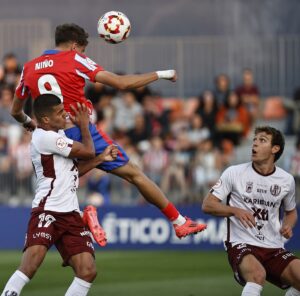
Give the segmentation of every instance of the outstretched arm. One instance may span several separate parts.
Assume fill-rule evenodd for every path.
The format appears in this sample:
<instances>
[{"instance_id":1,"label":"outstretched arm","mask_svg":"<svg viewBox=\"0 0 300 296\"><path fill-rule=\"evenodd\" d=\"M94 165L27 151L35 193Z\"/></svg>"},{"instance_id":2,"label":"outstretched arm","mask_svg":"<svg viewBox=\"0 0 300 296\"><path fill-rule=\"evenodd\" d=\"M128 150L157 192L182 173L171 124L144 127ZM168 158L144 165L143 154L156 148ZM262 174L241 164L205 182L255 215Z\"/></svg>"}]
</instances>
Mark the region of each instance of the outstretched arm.
<instances>
[{"instance_id":1,"label":"outstretched arm","mask_svg":"<svg viewBox=\"0 0 300 296\"><path fill-rule=\"evenodd\" d=\"M163 71L152 72L143 74L122 75L118 75L111 72L105 71L100 71L96 74L95 81L122 90L138 88L149 84L159 79L165 79L170 80L174 82L177 80L177 75L175 70L167 70Z\"/></svg>"},{"instance_id":2,"label":"outstretched arm","mask_svg":"<svg viewBox=\"0 0 300 296\"><path fill-rule=\"evenodd\" d=\"M255 227L255 219L252 212L242 209L235 207L229 206L221 203L221 200L214 196L213 194L209 193L204 200L202 205L202 209L204 213L210 214L216 216L227 217L234 216L240 220L243 225L247 228L248 227Z\"/></svg>"},{"instance_id":3,"label":"outstretched arm","mask_svg":"<svg viewBox=\"0 0 300 296\"><path fill-rule=\"evenodd\" d=\"M106 148L103 152L94 158L90 160L86 161L79 161L77 165L78 171L79 171L79 175L80 177L99 165L104 162L108 161L112 161L116 159L118 152L118 148L116 145L112 144L107 147Z\"/></svg>"}]
</instances>

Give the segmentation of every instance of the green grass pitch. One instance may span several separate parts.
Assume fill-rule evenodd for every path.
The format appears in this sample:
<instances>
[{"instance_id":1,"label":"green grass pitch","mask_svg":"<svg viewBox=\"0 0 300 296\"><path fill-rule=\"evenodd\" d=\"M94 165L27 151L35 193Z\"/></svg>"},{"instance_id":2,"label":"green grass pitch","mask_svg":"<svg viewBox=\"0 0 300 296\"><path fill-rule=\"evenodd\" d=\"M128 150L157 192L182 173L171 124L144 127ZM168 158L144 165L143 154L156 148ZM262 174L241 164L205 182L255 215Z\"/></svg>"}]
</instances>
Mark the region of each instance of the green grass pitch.
<instances>
[{"instance_id":1,"label":"green grass pitch","mask_svg":"<svg viewBox=\"0 0 300 296\"><path fill-rule=\"evenodd\" d=\"M216 295L229 296L240 295L242 288L235 282L227 260L226 253L221 251L99 251L96 256L98 275L88 295L119 296L158 296L162 295L183 296L212 296ZM23 290L22 296L58 296L64 294L72 280L73 276L71 268L61 268L61 260L57 252L51 251L47 256L42 266L34 278ZM13 251L0 251L0 284L1 292L9 277L18 266L21 256L21 252ZM283 291L267 283L263 291L264 296L285 295Z\"/></svg>"}]
</instances>

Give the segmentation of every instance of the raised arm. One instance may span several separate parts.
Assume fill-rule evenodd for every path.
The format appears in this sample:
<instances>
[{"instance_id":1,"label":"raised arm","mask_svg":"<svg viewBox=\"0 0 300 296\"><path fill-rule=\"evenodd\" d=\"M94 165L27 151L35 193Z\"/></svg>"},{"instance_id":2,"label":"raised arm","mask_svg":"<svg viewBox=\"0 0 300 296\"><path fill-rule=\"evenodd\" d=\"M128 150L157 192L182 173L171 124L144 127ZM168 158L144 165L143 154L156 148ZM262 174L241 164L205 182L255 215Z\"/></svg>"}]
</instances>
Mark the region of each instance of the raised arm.
<instances>
[{"instance_id":1,"label":"raised arm","mask_svg":"<svg viewBox=\"0 0 300 296\"><path fill-rule=\"evenodd\" d=\"M75 141L73 142L72 149L68 157L71 158L76 158L80 159L87 160L91 159L95 157L95 151L93 142L89 129L89 116L88 111L86 105L77 103L77 108L71 105L70 107L75 115L70 115L70 118L74 124L76 124L80 128L82 140L82 143Z\"/></svg>"},{"instance_id":2,"label":"raised arm","mask_svg":"<svg viewBox=\"0 0 300 296\"><path fill-rule=\"evenodd\" d=\"M23 125L23 127L29 131L33 131L36 127L36 125L35 121L31 119L28 115L24 113L24 107L26 100L24 99L19 99L18 97L14 96L14 97L11 110L11 114L17 121Z\"/></svg>"},{"instance_id":3,"label":"raised arm","mask_svg":"<svg viewBox=\"0 0 300 296\"><path fill-rule=\"evenodd\" d=\"M100 71L96 74L95 81L121 90L132 89L138 88L149 84L159 79L165 79L170 80L174 82L177 80L177 75L175 70L167 70L163 71L152 72L143 74L122 75L118 75L111 72L105 71Z\"/></svg>"}]
</instances>

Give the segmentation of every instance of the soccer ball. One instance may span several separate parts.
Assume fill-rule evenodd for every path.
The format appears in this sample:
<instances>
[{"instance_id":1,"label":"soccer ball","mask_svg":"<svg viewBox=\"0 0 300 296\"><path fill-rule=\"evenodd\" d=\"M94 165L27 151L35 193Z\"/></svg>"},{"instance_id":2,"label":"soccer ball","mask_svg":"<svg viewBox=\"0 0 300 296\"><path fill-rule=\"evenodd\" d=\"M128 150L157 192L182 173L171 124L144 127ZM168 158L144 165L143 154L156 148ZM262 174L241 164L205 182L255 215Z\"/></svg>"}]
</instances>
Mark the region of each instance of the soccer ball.
<instances>
[{"instance_id":1,"label":"soccer ball","mask_svg":"<svg viewBox=\"0 0 300 296\"><path fill-rule=\"evenodd\" d=\"M104 14L104 15L100 17L97 28L99 36L105 40L106 42L113 43L119 43L127 39L130 33L131 27L130 22L126 15L124 13L116 11L111 11Z\"/></svg>"}]
</instances>

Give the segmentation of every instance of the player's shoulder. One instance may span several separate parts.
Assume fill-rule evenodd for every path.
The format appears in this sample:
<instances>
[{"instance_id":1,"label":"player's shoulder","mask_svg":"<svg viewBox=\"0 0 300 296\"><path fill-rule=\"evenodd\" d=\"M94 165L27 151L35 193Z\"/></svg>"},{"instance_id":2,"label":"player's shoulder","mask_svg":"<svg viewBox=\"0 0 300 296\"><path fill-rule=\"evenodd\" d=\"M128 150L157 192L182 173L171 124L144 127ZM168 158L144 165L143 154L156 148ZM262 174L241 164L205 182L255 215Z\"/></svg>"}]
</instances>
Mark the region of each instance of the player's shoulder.
<instances>
[{"instance_id":1,"label":"player's shoulder","mask_svg":"<svg viewBox=\"0 0 300 296\"><path fill-rule=\"evenodd\" d=\"M286 181L292 182L294 179L294 177L288 172L281 168L277 166L276 167L276 173L275 171L276 176L282 179L284 183Z\"/></svg>"},{"instance_id":2,"label":"player's shoulder","mask_svg":"<svg viewBox=\"0 0 300 296\"><path fill-rule=\"evenodd\" d=\"M51 139L55 138L60 135L60 133L50 130L45 130L41 128L38 128L34 130L32 134L32 143L35 144L45 144L52 140Z\"/></svg>"},{"instance_id":3,"label":"player's shoulder","mask_svg":"<svg viewBox=\"0 0 300 296\"><path fill-rule=\"evenodd\" d=\"M247 162L247 163L238 164L229 166L224 172L225 172L236 175L240 175L242 173L246 172L247 170L252 168L252 164L251 162Z\"/></svg>"}]
</instances>

